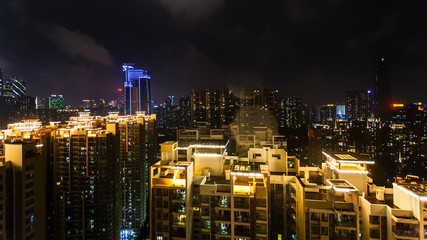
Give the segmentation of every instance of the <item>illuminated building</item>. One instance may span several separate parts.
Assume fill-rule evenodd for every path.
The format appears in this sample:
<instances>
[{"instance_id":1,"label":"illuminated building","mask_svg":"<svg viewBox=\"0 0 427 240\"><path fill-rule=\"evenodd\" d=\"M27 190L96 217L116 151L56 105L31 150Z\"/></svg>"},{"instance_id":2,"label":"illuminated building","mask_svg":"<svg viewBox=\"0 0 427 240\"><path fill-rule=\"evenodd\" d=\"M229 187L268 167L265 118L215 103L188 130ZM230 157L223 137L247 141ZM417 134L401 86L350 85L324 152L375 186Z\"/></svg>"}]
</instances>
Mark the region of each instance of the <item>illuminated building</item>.
<instances>
[{"instance_id":1,"label":"illuminated building","mask_svg":"<svg viewBox=\"0 0 427 240\"><path fill-rule=\"evenodd\" d=\"M54 165L55 199L54 203L55 211L55 239L61 239L118 239L120 226L119 217L119 177L117 153L115 149L116 142L112 132L92 127L96 121L89 118L80 117L77 121L70 123L68 128L60 128L55 131L54 150Z\"/></svg>"},{"instance_id":2,"label":"illuminated building","mask_svg":"<svg viewBox=\"0 0 427 240\"><path fill-rule=\"evenodd\" d=\"M122 234L126 233L130 236L134 237L138 237L140 229L147 219L148 199L149 168L157 159L156 122L156 115L147 116L139 113L135 116L118 116L118 113L111 113L107 118L107 130L113 132L118 138L119 148L118 150L121 173L121 212L121 224Z\"/></svg>"},{"instance_id":3,"label":"illuminated building","mask_svg":"<svg viewBox=\"0 0 427 240\"><path fill-rule=\"evenodd\" d=\"M11 80L7 80L1 77L0 75L0 96L7 97L12 97L13 95L13 84Z\"/></svg>"},{"instance_id":4,"label":"illuminated building","mask_svg":"<svg viewBox=\"0 0 427 240\"><path fill-rule=\"evenodd\" d=\"M267 136L264 141L255 143L261 132L252 137L248 142L247 148L237 148L241 151L247 150L247 154L237 153L241 156L230 156L227 151L229 142L218 140L216 134L203 134L197 129L180 132L179 142L170 141L161 144L161 161L151 168L151 179L152 187L150 191L151 211L151 239L356 239L426 239L427 186L420 184L394 184L392 189L374 185L370 175L371 169L375 162L365 155L361 155L346 151L323 151L324 161L320 167L301 167L298 158L288 155L283 136ZM372 119L363 123L363 127L375 128L379 121ZM338 124L337 128L347 129L347 122Z\"/></svg>"},{"instance_id":5,"label":"illuminated building","mask_svg":"<svg viewBox=\"0 0 427 240\"><path fill-rule=\"evenodd\" d=\"M154 112L157 118L157 126L159 134L164 139L168 140L176 138L176 131L179 126L181 126L181 110L180 106L176 106L173 104L174 96L170 96L165 99L164 103L154 107ZM186 125L187 127L189 124L189 119Z\"/></svg>"},{"instance_id":6,"label":"illuminated building","mask_svg":"<svg viewBox=\"0 0 427 240\"><path fill-rule=\"evenodd\" d=\"M64 100L63 95L51 95L49 98L49 109L63 109L64 107Z\"/></svg>"},{"instance_id":7,"label":"illuminated building","mask_svg":"<svg viewBox=\"0 0 427 240\"><path fill-rule=\"evenodd\" d=\"M81 107L84 109L90 109L92 108L91 104L91 100L85 99L83 101L82 99L82 103Z\"/></svg>"},{"instance_id":8,"label":"illuminated building","mask_svg":"<svg viewBox=\"0 0 427 240\"><path fill-rule=\"evenodd\" d=\"M16 98L23 97L27 96L26 89L26 83L21 79L15 76L12 76L10 80L12 84L12 96Z\"/></svg>"},{"instance_id":9,"label":"illuminated building","mask_svg":"<svg viewBox=\"0 0 427 240\"><path fill-rule=\"evenodd\" d=\"M336 118L336 105L334 104L328 104L326 105L320 106L318 112L319 110L317 122L326 125L330 125L332 128Z\"/></svg>"},{"instance_id":10,"label":"illuminated building","mask_svg":"<svg viewBox=\"0 0 427 240\"><path fill-rule=\"evenodd\" d=\"M288 156L283 146L287 145L281 141L267 141L268 147L251 148L248 152L247 157L227 156L228 141L218 139L219 134L211 134L209 138L201 139L197 131L191 131L197 134L194 139L181 142L170 141L161 144L161 160L151 167L151 188L150 192L151 210L151 239L216 239L220 238L243 239L270 239L270 222L279 225L283 228L284 216L283 202L275 202L270 197L269 188L275 184L269 182L269 177L274 174L283 188L283 183L280 179L283 174L297 174L299 163L295 157ZM274 202L271 208L282 209L282 212L270 213L270 202ZM274 221L269 219L269 214L273 214ZM274 189L283 189L278 186ZM277 220L281 216L282 220Z\"/></svg>"},{"instance_id":11,"label":"illuminated building","mask_svg":"<svg viewBox=\"0 0 427 240\"><path fill-rule=\"evenodd\" d=\"M361 226L361 231L362 239L427 239L426 223L427 199L427 186L423 184L409 183L404 184L398 183L394 183L392 188L378 187L370 183L370 192L365 196L360 198L361 213L362 217Z\"/></svg>"},{"instance_id":12,"label":"illuminated building","mask_svg":"<svg viewBox=\"0 0 427 240\"><path fill-rule=\"evenodd\" d=\"M191 92L191 124L202 123L208 123L210 127L215 128L220 128L223 126L233 123L235 115L235 106L233 101L234 97L232 91L228 89L193 89Z\"/></svg>"},{"instance_id":13,"label":"illuminated building","mask_svg":"<svg viewBox=\"0 0 427 240\"><path fill-rule=\"evenodd\" d=\"M79 116L70 118L65 125L55 121L46 126L36 120L27 120L9 125L0 134L0 157L6 145L6 160L9 152L18 152L8 150L8 142L28 144L35 142L36 146L40 149L40 159L38 168L45 168L44 172L45 182L37 185L47 189L38 191L45 198L43 202L45 210L45 229L38 231L46 236L36 239L66 239L71 238L100 239L118 239L121 227L121 213L122 201L128 200L128 210L135 230L133 236L138 236L140 228L147 215L146 211L148 198L148 177L149 166L157 160L156 122L155 115L147 116L141 114L130 116L123 116L113 113L106 117L95 117L86 112L82 112ZM122 169L118 166L127 160L127 166ZM0 206L0 216L4 212ZM125 181L121 181L124 172ZM129 188L122 187L122 182ZM124 145L121 140L127 140Z\"/></svg>"},{"instance_id":14,"label":"illuminated building","mask_svg":"<svg viewBox=\"0 0 427 240\"><path fill-rule=\"evenodd\" d=\"M374 98L373 102L374 106L374 113L376 118L380 118L383 121L388 119L388 113L390 109L391 103L391 89L390 70L389 66L387 62L384 58L381 58L379 62L377 63L376 68L376 74L374 88L375 86L374 93Z\"/></svg>"},{"instance_id":15,"label":"illuminated building","mask_svg":"<svg viewBox=\"0 0 427 240\"><path fill-rule=\"evenodd\" d=\"M124 99L125 114L127 115L142 111L149 115L152 113L151 104L151 77L149 72L145 70L139 69L135 69L133 64L129 64L125 63L122 66L125 73L124 90Z\"/></svg>"},{"instance_id":16,"label":"illuminated building","mask_svg":"<svg viewBox=\"0 0 427 240\"><path fill-rule=\"evenodd\" d=\"M272 129L274 133L278 133L278 118L279 114L278 89L264 89L248 88L246 89L241 89L240 96L240 110L239 114L240 120L240 132L245 134L249 134L253 127L258 126L263 127L267 127Z\"/></svg>"},{"instance_id":17,"label":"illuminated building","mask_svg":"<svg viewBox=\"0 0 427 240\"><path fill-rule=\"evenodd\" d=\"M2 162L0 162L1 196L0 216L2 216L0 223L0 237L3 239L46 239L47 222L46 221L46 164L40 153L40 146L35 142L31 141L27 142L17 141L7 141L4 146L5 154L2 158Z\"/></svg>"},{"instance_id":18,"label":"illuminated building","mask_svg":"<svg viewBox=\"0 0 427 240\"><path fill-rule=\"evenodd\" d=\"M368 172L368 165L374 164L374 161L357 154L350 152L336 152L324 151L323 153L326 158L323 168L324 173L327 178L332 179L336 178L341 179L346 179L361 192L367 193Z\"/></svg>"},{"instance_id":19,"label":"illuminated building","mask_svg":"<svg viewBox=\"0 0 427 240\"><path fill-rule=\"evenodd\" d=\"M179 99L178 113L178 117L179 121L178 126L189 126L191 122L191 98L189 97L184 97L184 96Z\"/></svg>"},{"instance_id":20,"label":"illuminated building","mask_svg":"<svg viewBox=\"0 0 427 240\"><path fill-rule=\"evenodd\" d=\"M346 103L346 111L347 119L352 120L365 120L368 118L372 117L371 115L372 95L370 91L349 91L347 92Z\"/></svg>"},{"instance_id":21,"label":"illuminated building","mask_svg":"<svg viewBox=\"0 0 427 240\"><path fill-rule=\"evenodd\" d=\"M36 97L36 109L49 109L49 100L45 98Z\"/></svg>"},{"instance_id":22,"label":"illuminated building","mask_svg":"<svg viewBox=\"0 0 427 240\"><path fill-rule=\"evenodd\" d=\"M303 113L303 108L302 101L301 99L294 96L289 97L281 99L280 102L280 108L279 127L282 128L286 127L289 128L295 128L295 129L300 127L304 124Z\"/></svg>"},{"instance_id":23,"label":"illuminated building","mask_svg":"<svg viewBox=\"0 0 427 240\"><path fill-rule=\"evenodd\" d=\"M346 105L342 104L337 104L336 107L336 118L341 119L346 118L347 114L346 116Z\"/></svg>"}]
</instances>

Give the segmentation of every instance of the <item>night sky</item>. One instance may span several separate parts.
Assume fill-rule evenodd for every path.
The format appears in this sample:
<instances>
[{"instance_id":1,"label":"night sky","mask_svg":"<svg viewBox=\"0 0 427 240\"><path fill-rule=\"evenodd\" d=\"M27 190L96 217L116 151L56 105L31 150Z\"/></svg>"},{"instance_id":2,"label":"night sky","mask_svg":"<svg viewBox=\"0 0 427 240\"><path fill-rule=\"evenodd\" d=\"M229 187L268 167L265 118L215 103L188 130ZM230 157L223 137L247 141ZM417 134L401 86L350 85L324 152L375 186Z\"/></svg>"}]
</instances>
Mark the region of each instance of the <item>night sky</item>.
<instances>
[{"instance_id":1,"label":"night sky","mask_svg":"<svg viewBox=\"0 0 427 240\"><path fill-rule=\"evenodd\" d=\"M375 63L383 56L389 61L391 68L393 100L427 100L427 4L423 1L404 0L400 1L386 0L347 1L339 0L256 1L244 0L127 0L116 1L96 0L0 0L0 66L5 76L16 75L25 80L31 96L47 96L51 94L64 94L66 104L78 104L85 98L117 98L123 79L120 65L124 62L132 62L151 71L153 95L154 100L159 101L172 94L176 96L189 95L191 88L228 87L238 92L241 87L278 87L282 96L296 95L309 104L318 104L344 102L345 91L372 89L375 76Z\"/></svg>"}]
</instances>

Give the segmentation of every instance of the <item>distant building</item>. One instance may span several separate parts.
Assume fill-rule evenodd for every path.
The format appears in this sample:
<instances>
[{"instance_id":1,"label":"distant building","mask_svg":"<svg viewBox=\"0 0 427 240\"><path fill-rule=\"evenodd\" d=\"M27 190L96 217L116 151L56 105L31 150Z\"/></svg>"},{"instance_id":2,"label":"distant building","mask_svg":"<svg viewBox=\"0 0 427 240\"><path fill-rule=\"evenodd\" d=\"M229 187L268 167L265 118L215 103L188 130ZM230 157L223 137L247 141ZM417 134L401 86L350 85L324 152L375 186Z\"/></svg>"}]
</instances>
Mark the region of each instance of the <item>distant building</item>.
<instances>
[{"instance_id":1,"label":"distant building","mask_svg":"<svg viewBox=\"0 0 427 240\"><path fill-rule=\"evenodd\" d=\"M306 123L304 117L304 107L301 99L294 96L290 96L292 97L284 98L280 99L280 104L279 123L279 127L280 129L287 128L292 128L296 129L302 126L306 125Z\"/></svg>"},{"instance_id":2,"label":"distant building","mask_svg":"<svg viewBox=\"0 0 427 240\"><path fill-rule=\"evenodd\" d=\"M124 99L125 115L134 114L142 111L148 114L152 114L151 104L152 100L151 93L151 76L149 72L145 70L139 69L135 69L133 64L128 64L126 63L122 65L125 74L124 89Z\"/></svg>"},{"instance_id":3,"label":"distant building","mask_svg":"<svg viewBox=\"0 0 427 240\"><path fill-rule=\"evenodd\" d=\"M64 107L64 99L63 95L51 95L49 98L49 109L63 109Z\"/></svg>"},{"instance_id":4,"label":"distant building","mask_svg":"<svg viewBox=\"0 0 427 240\"><path fill-rule=\"evenodd\" d=\"M15 76L12 76L10 80L12 84L13 91L12 96L17 98L22 97L23 97L27 96L26 89L26 83L21 79Z\"/></svg>"},{"instance_id":5,"label":"distant building","mask_svg":"<svg viewBox=\"0 0 427 240\"><path fill-rule=\"evenodd\" d=\"M36 109L49 109L49 99L46 98L36 97Z\"/></svg>"},{"instance_id":6,"label":"distant building","mask_svg":"<svg viewBox=\"0 0 427 240\"><path fill-rule=\"evenodd\" d=\"M374 102L373 100L375 117L379 118L383 121L388 119L389 112L391 107L391 87L390 70L389 66L387 62L384 58L381 58L379 62L377 63L376 68L376 73L374 95Z\"/></svg>"},{"instance_id":7,"label":"distant building","mask_svg":"<svg viewBox=\"0 0 427 240\"><path fill-rule=\"evenodd\" d=\"M219 128L226 125L233 123L235 115L235 107L233 99L234 97L232 91L229 89L193 89L191 92L191 123L194 124L203 122L209 125L214 128Z\"/></svg>"},{"instance_id":8,"label":"distant building","mask_svg":"<svg viewBox=\"0 0 427 240\"><path fill-rule=\"evenodd\" d=\"M336 113L337 112L335 104L329 104L321 106L318 109L318 117L317 122L322 124L326 124L332 126L333 126L334 123L337 116Z\"/></svg>"},{"instance_id":9,"label":"distant building","mask_svg":"<svg viewBox=\"0 0 427 240\"><path fill-rule=\"evenodd\" d=\"M279 108L278 89L267 89L247 88L245 89L241 89L240 96L240 109L239 113L240 129L241 133L249 134L253 129L253 127L267 127L273 129L273 132L277 133L279 124L278 120L279 114Z\"/></svg>"},{"instance_id":10,"label":"distant building","mask_svg":"<svg viewBox=\"0 0 427 240\"><path fill-rule=\"evenodd\" d=\"M342 104L337 104L336 107L336 118L342 118L340 119L346 118L347 114L346 113L346 105Z\"/></svg>"},{"instance_id":11,"label":"distant building","mask_svg":"<svg viewBox=\"0 0 427 240\"><path fill-rule=\"evenodd\" d=\"M0 96L18 98L27 96L26 91L26 83L21 79L15 76L13 76L8 80L4 79L2 75L2 73L0 73Z\"/></svg>"},{"instance_id":12,"label":"distant building","mask_svg":"<svg viewBox=\"0 0 427 240\"><path fill-rule=\"evenodd\" d=\"M347 92L346 103L346 111L347 119L352 120L365 120L372 117L371 111L372 105L372 96L371 91L349 91Z\"/></svg>"}]
</instances>

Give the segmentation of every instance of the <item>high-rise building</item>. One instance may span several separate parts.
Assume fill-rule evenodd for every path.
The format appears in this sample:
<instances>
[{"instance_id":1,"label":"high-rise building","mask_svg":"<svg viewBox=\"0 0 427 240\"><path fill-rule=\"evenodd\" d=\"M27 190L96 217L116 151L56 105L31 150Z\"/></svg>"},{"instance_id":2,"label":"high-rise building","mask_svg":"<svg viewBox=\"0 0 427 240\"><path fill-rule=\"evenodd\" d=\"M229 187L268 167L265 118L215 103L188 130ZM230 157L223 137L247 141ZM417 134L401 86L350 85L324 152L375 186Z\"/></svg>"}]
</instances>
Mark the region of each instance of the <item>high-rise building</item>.
<instances>
[{"instance_id":1,"label":"high-rise building","mask_svg":"<svg viewBox=\"0 0 427 240\"><path fill-rule=\"evenodd\" d=\"M193 89L191 93L191 124L202 123L206 123L214 128L219 128L226 125L233 123L235 115L235 106L233 100L233 92L229 89Z\"/></svg>"},{"instance_id":2,"label":"high-rise building","mask_svg":"<svg viewBox=\"0 0 427 240\"><path fill-rule=\"evenodd\" d=\"M346 104L346 114L347 119L352 120L365 120L371 117L371 108L372 96L371 91L348 91L347 93Z\"/></svg>"},{"instance_id":3,"label":"high-rise building","mask_svg":"<svg viewBox=\"0 0 427 240\"><path fill-rule=\"evenodd\" d=\"M336 118L341 119L342 119L346 118L347 114L346 113L346 105L342 104L337 104L336 107Z\"/></svg>"},{"instance_id":4,"label":"high-rise building","mask_svg":"<svg viewBox=\"0 0 427 240\"><path fill-rule=\"evenodd\" d=\"M49 100L46 98L36 97L36 109L49 109Z\"/></svg>"},{"instance_id":5,"label":"high-rise building","mask_svg":"<svg viewBox=\"0 0 427 240\"><path fill-rule=\"evenodd\" d=\"M21 79L13 75L10 79L6 80L5 78L4 80L0 69L0 96L11 97L15 98L24 97L27 95L26 92L26 83Z\"/></svg>"},{"instance_id":6,"label":"high-rise building","mask_svg":"<svg viewBox=\"0 0 427 240\"><path fill-rule=\"evenodd\" d=\"M132 237L139 237L140 230L147 219L149 166L153 164L157 159L156 124L156 115L148 116L140 114L133 116L115 116L111 113L107 120L107 130L113 132L118 138L119 149L118 150L121 173L120 179L121 189L121 231L122 235L128 235Z\"/></svg>"},{"instance_id":7,"label":"high-rise building","mask_svg":"<svg viewBox=\"0 0 427 240\"><path fill-rule=\"evenodd\" d=\"M151 77L149 72L145 70L139 69L135 69L133 64L124 63L122 66L125 73L124 90L124 105L125 109L124 113L127 115L142 111L149 115L152 113L151 104L152 99L151 94Z\"/></svg>"},{"instance_id":8,"label":"high-rise building","mask_svg":"<svg viewBox=\"0 0 427 240\"><path fill-rule=\"evenodd\" d=\"M32 154L38 159L34 172L35 176L44 176L44 182L35 184L35 194L42 194L44 207L43 218L39 217L39 213L35 214L34 222L42 218L45 222L44 229L37 227L36 239L119 239L122 222L127 222L127 233L134 232L133 237L137 237L139 231L147 217L148 187L149 166L157 161L157 144L156 119L155 115L148 116L141 114L129 116L119 116L115 112L106 117L91 117L88 112L83 112L77 117L70 117L65 125L55 121L46 126L35 120L27 120L17 123L9 124L7 129L0 132L0 163L19 154L19 150L11 147L22 143L24 147L34 143L37 149L34 153L25 147L25 163L30 165ZM1 204L7 201L16 202L21 199L10 197L13 191L11 181L7 182L1 172L9 172L16 168L6 170L0 166L0 198L0 216L13 214L11 205ZM8 225L1 225L7 221L0 217L0 228L8 229L7 234L14 230ZM31 192L33 184L21 186ZM124 209L128 217L121 221L121 216ZM32 206L30 201L24 202L19 206ZM24 230L31 235L32 231ZM43 169L42 175L38 169ZM32 170L31 166L26 170Z\"/></svg>"},{"instance_id":9,"label":"high-rise building","mask_svg":"<svg viewBox=\"0 0 427 240\"><path fill-rule=\"evenodd\" d=\"M86 122L78 123L70 128L58 129L55 134L54 149L54 166L55 198L54 202L55 212L55 239L119 239L120 221L119 195L119 169L115 138L111 132L96 128L89 128L90 118Z\"/></svg>"},{"instance_id":10,"label":"high-rise building","mask_svg":"<svg viewBox=\"0 0 427 240\"><path fill-rule=\"evenodd\" d=\"M334 104L326 104L328 105L323 105L319 107L318 106L318 111L317 122L323 124L327 124L331 126L333 126L334 123L337 116L336 115L336 105Z\"/></svg>"},{"instance_id":11,"label":"high-rise building","mask_svg":"<svg viewBox=\"0 0 427 240\"><path fill-rule=\"evenodd\" d=\"M376 68L376 73L374 95L374 102L373 100L375 117L379 118L382 120L388 120L389 115L389 111L391 107L391 89L390 70L389 66L387 62L384 58L381 58L379 62L377 63Z\"/></svg>"},{"instance_id":12,"label":"high-rise building","mask_svg":"<svg viewBox=\"0 0 427 240\"><path fill-rule=\"evenodd\" d=\"M5 239L23 240L26 239L46 239L47 222L46 209L46 164L40 153L41 146L32 141L27 142L19 141L7 141L4 146L5 152L3 161L0 164L0 175L1 197L0 215L2 218L0 221L0 238Z\"/></svg>"},{"instance_id":13,"label":"high-rise building","mask_svg":"<svg viewBox=\"0 0 427 240\"><path fill-rule=\"evenodd\" d=\"M246 89L241 89L240 96L240 109L239 113L240 119L240 132L248 134L252 131L254 127L258 126L271 128L276 134L278 131L279 104L278 97L278 89L266 89L248 88Z\"/></svg>"},{"instance_id":14,"label":"high-rise building","mask_svg":"<svg viewBox=\"0 0 427 240\"><path fill-rule=\"evenodd\" d=\"M27 96L26 89L26 83L21 79L15 76L14 76L9 80L12 82L13 92L12 96L17 98L22 97L23 97Z\"/></svg>"},{"instance_id":15,"label":"high-rise building","mask_svg":"<svg viewBox=\"0 0 427 240\"><path fill-rule=\"evenodd\" d=\"M297 96L293 96L286 98L282 98L280 101L280 109L279 126L281 129L286 127L287 128L292 128L296 129L306 124L305 123L303 116L304 111L303 110L303 106L302 101L301 99L296 97Z\"/></svg>"},{"instance_id":16,"label":"high-rise building","mask_svg":"<svg viewBox=\"0 0 427 240\"><path fill-rule=\"evenodd\" d=\"M63 109L64 107L64 99L63 95L51 95L49 98L49 109Z\"/></svg>"}]
</instances>

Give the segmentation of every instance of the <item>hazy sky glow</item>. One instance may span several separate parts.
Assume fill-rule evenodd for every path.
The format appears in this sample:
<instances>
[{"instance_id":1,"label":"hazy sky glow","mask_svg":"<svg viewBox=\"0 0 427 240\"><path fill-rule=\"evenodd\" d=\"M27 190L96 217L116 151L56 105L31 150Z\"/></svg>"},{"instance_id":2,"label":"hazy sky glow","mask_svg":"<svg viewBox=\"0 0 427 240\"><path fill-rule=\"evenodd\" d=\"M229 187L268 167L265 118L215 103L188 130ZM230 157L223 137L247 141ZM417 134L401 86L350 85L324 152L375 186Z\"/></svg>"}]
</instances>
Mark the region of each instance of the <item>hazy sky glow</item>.
<instances>
[{"instance_id":1,"label":"hazy sky glow","mask_svg":"<svg viewBox=\"0 0 427 240\"><path fill-rule=\"evenodd\" d=\"M375 75L374 68L376 60L383 56L389 60L392 70L393 96L395 100L427 100L425 92L427 88L427 4L423 1L374 1L370 0L352 1L332 0L328 1L304 0L295 1L191 0L125 0L121 1L45 0L1 0L0 5L0 66L5 76L16 75L26 80L32 96L47 96L52 93L64 94L67 103L78 104L82 98L118 98L117 90L122 84L121 63L132 62L151 71L154 99L160 101L168 95L188 95L192 87L229 87L236 90L244 86L257 86L278 87L282 96L295 94L310 104L334 102L344 102L345 90L359 90L372 88Z\"/></svg>"}]
</instances>

